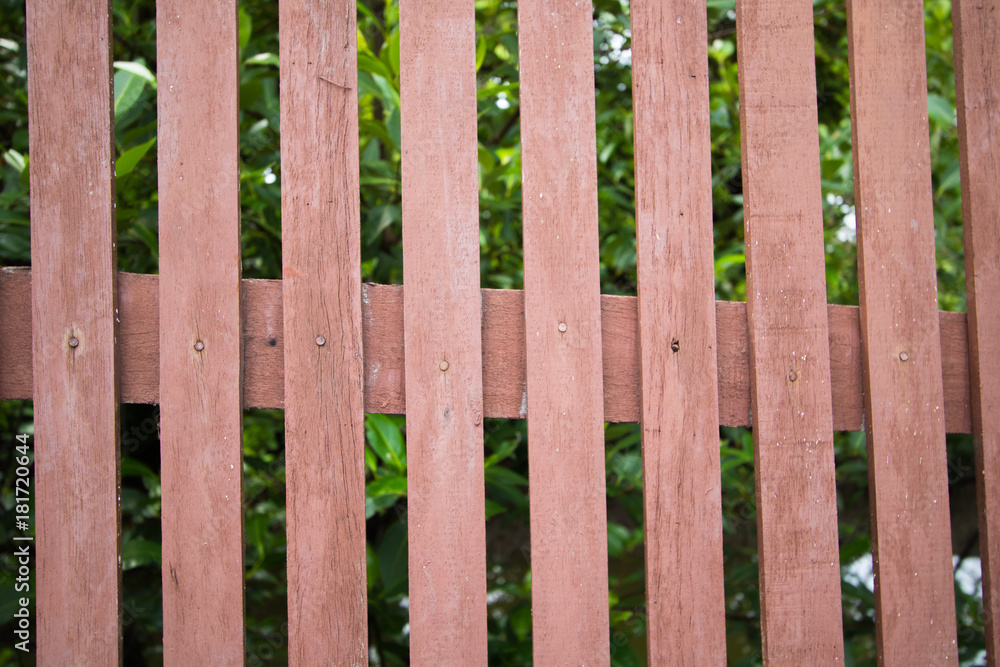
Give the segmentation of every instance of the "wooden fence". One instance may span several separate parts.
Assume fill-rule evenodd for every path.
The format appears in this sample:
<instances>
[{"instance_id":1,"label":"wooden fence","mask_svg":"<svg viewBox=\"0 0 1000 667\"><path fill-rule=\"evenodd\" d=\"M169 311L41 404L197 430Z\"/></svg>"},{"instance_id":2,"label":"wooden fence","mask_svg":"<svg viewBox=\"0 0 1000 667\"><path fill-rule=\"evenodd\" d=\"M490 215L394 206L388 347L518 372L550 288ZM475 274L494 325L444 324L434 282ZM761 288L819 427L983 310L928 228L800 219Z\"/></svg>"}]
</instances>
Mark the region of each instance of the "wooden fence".
<instances>
[{"instance_id":1,"label":"wooden fence","mask_svg":"<svg viewBox=\"0 0 1000 667\"><path fill-rule=\"evenodd\" d=\"M0 274L0 398L34 398L36 434L38 664L115 664L120 661L119 402L159 403L161 417L164 658L167 665L232 665L244 662L241 410L254 406L284 408L286 416L289 654L293 664L367 664L363 418L365 411L407 414L411 657L414 664L486 664L483 417L528 418L534 658L538 665L609 663L604 421L642 421L649 651L651 664L719 664L726 661L718 425L753 425L755 448L764 660L777 665L839 664L844 660L833 448L834 429L868 429L878 652L888 666L958 662L944 433L974 432L988 654L1000 656L995 582L1000 545L1000 101L1000 0L954 0L955 50L969 316L938 312L922 7L920 0L852 0L848 9L861 308L826 305L812 15L808 0L737 0L748 303L714 303L705 0L632 0L639 298L600 295L591 4L565 0L521 0L519 9L523 169L524 292L480 290L474 9L472 0L406 0L400 5L405 287L360 284L356 29L354 0L280 0L283 281L240 281L236 0L159 0L157 7L159 211L159 277L116 272L109 1L28 0L32 267Z\"/></svg>"}]
</instances>

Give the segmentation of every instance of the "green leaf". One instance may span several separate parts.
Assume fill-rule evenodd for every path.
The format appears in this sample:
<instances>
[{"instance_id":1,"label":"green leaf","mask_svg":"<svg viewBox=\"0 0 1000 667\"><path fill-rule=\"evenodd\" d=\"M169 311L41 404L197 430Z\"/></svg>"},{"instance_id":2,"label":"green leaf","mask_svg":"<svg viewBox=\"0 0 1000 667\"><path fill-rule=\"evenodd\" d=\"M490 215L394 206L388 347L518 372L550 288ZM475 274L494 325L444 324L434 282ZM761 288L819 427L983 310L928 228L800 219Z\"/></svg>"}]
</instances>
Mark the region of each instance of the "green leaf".
<instances>
[{"instance_id":1,"label":"green leaf","mask_svg":"<svg viewBox=\"0 0 1000 667\"><path fill-rule=\"evenodd\" d=\"M848 565L867 553L871 550L871 540L869 536L863 536L841 547L840 552L840 562L842 566Z\"/></svg>"},{"instance_id":2,"label":"green leaf","mask_svg":"<svg viewBox=\"0 0 1000 667\"><path fill-rule=\"evenodd\" d=\"M390 136L397 147L401 147L401 120L400 109L399 107L395 107L390 114L386 124Z\"/></svg>"},{"instance_id":3,"label":"green leaf","mask_svg":"<svg viewBox=\"0 0 1000 667\"><path fill-rule=\"evenodd\" d=\"M137 238L149 249L154 260L158 259L158 238L156 232L152 230L144 224L133 224L129 229L129 233Z\"/></svg>"},{"instance_id":4,"label":"green leaf","mask_svg":"<svg viewBox=\"0 0 1000 667\"><path fill-rule=\"evenodd\" d=\"M377 555L370 545L371 544L366 543L366 563L367 585L368 590L371 591L374 587L379 578L379 563Z\"/></svg>"},{"instance_id":5,"label":"green leaf","mask_svg":"<svg viewBox=\"0 0 1000 667\"><path fill-rule=\"evenodd\" d=\"M258 553L258 558L263 556L266 552L267 532L267 528L269 517L267 514L254 514L246 517L244 530L246 542L254 546Z\"/></svg>"},{"instance_id":6,"label":"green leaf","mask_svg":"<svg viewBox=\"0 0 1000 667\"><path fill-rule=\"evenodd\" d=\"M530 606L522 605L512 612L509 619L509 625L511 629L515 634L519 642L524 642L527 638L531 631L532 623L532 618Z\"/></svg>"},{"instance_id":7,"label":"green leaf","mask_svg":"<svg viewBox=\"0 0 1000 667\"><path fill-rule=\"evenodd\" d=\"M729 268L736 266L741 266L745 264L745 254L741 253L732 253L721 257L715 260L715 268L714 268L716 277L722 276Z\"/></svg>"},{"instance_id":8,"label":"green leaf","mask_svg":"<svg viewBox=\"0 0 1000 667\"><path fill-rule=\"evenodd\" d=\"M376 498L387 495L402 496L407 494L407 478L402 476L397 476L393 475L376 479L368 483L366 487L367 492L372 498Z\"/></svg>"},{"instance_id":9,"label":"green leaf","mask_svg":"<svg viewBox=\"0 0 1000 667\"><path fill-rule=\"evenodd\" d=\"M506 508L502 505L494 501L487 498L485 502L485 517L487 521L493 517L501 513L506 512Z\"/></svg>"},{"instance_id":10,"label":"green leaf","mask_svg":"<svg viewBox=\"0 0 1000 667\"><path fill-rule=\"evenodd\" d=\"M374 75L380 76L387 80L392 80L393 76L388 67L380 60L366 53L359 53L358 58L358 66L360 70L368 72Z\"/></svg>"},{"instance_id":11,"label":"green leaf","mask_svg":"<svg viewBox=\"0 0 1000 667\"><path fill-rule=\"evenodd\" d=\"M369 20L374 23L385 39L386 32L381 22L369 8L362 3L358 3L357 6L358 11L362 14ZM358 50L362 51L362 45L363 35L361 35L359 30L359 43Z\"/></svg>"},{"instance_id":12,"label":"green leaf","mask_svg":"<svg viewBox=\"0 0 1000 667\"><path fill-rule=\"evenodd\" d=\"M933 94L928 94L928 113L930 120L939 125L945 127L950 127L956 123L956 115L954 107L944 98L939 95Z\"/></svg>"},{"instance_id":13,"label":"green leaf","mask_svg":"<svg viewBox=\"0 0 1000 667\"><path fill-rule=\"evenodd\" d=\"M279 55L272 53L259 53L246 59L245 64L249 66L251 65L266 66L279 66Z\"/></svg>"},{"instance_id":14,"label":"green leaf","mask_svg":"<svg viewBox=\"0 0 1000 667\"><path fill-rule=\"evenodd\" d=\"M155 89L157 84L155 75L150 71L146 65L138 61L117 61L113 63L114 69L131 74L143 80Z\"/></svg>"},{"instance_id":15,"label":"green leaf","mask_svg":"<svg viewBox=\"0 0 1000 667\"><path fill-rule=\"evenodd\" d=\"M383 462L388 466L399 473L403 473L406 469L405 456L405 446L399 426L389 416L378 414L371 414L366 417L368 443Z\"/></svg>"},{"instance_id":16,"label":"green leaf","mask_svg":"<svg viewBox=\"0 0 1000 667\"><path fill-rule=\"evenodd\" d=\"M137 477L158 480L157 474L145 464L132 458L123 456L121 459L120 468L121 477Z\"/></svg>"},{"instance_id":17,"label":"green leaf","mask_svg":"<svg viewBox=\"0 0 1000 667\"><path fill-rule=\"evenodd\" d=\"M405 591L407 579L408 553L407 548L407 534L405 524L396 521L386 531L378 551L378 557L380 568L380 576L384 589L384 594L388 595L399 590Z\"/></svg>"},{"instance_id":18,"label":"green leaf","mask_svg":"<svg viewBox=\"0 0 1000 667\"><path fill-rule=\"evenodd\" d=\"M480 34L477 39L476 62L476 71L478 72L481 68L485 59L487 48L486 40L484 35Z\"/></svg>"},{"instance_id":19,"label":"green leaf","mask_svg":"<svg viewBox=\"0 0 1000 667\"><path fill-rule=\"evenodd\" d=\"M117 160L115 164L115 174L116 178L122 178L132 172L138 163L150 149L156 141L155 137L148 141L125 151L121 155Z\"/></svg>"},{"instance_id":20,"label":"green leaf","mask_svg":"<svg viewBox=\"0 0 1000 667\"><path fill-rule=\"evenodd\" d=\"M22 225L26 225L30 224L30 219L28 215L22 212L0 209L0 222Z\"/></svg>"},{"instance_id":21,"label":"green leaf","mask_svg":"<svg viewBox=\"0 0 1000 667\"><path fill-rule=\"evenodd\" d=\"M484 88L477 91L477 100L481 101L497 95L502 92L514 92L519 90L519 83L508 83Z\"/></svg>"},{"instance_id":22,"label":"green leaf","mask_svg":"<svg viewBox=\"0 0 1000 667\"><path fill-rule=\"evenodd\" d=\"M609 521L607 525L608 537L608 552L610 557L615 558L621 556L625 549L626 543L630 535L630 531L623 526Z\"/></svg>"},{"instance_id":23,"label":"green leaf","mask_svg":"<svg viewBox=\"0 0 1000 667\"><path fill-rule=\"evenodd\" d=\"M528 480L521 475L509 469L498 466L491 466L485 470L485 482L503 486L528 486Z\"/></svg>"},{"instance_id":24,"label":"green leaf","mask_svg":"<svg viewBox=\"0 0 1000 667\"><path fill-rule=\"evenodd\" d=\"M160 543L148 540L139 539L135 540L124 540L122 544L122 570L125 571L153 563L161 563L161 547Z\"/></svg>"},{"instance_id":25,"label":"green leaf","mask_svg":"<svg viewBox=\"0 0 1000 667\"><path fill-rule=\"evenodd\" d=\"M486 469L510 457L516 449L518 445L518 441L514 439L510 439L502 442L490 456L486 457L484 464Z\"/></svg>"},{"instance_id":26,"label":"green leaf","mask_svg":"<svg viewBox=\"0 0 1000 667\"><path fill-rule=\"evenodd\" d=\"M114 74L114 114L116 125L123 124L130 111L139 101L146 84L144 79L128 71L120 71Z\"/></svg>"},{"instance_id":27,"label":"green leaf","mask_svg":"<svg viewBox=\"0 0 1000 667\"><path fill-rule=\"evenodd\" d=\"M27 163L24 156L19 152L13 149L10 149L4 152L3 157L5 162L20 173L23 173L27 166Z\"/></svg>"},{"instance_id":28,"label":"green leaf","mask_svg":"<svg viewBox=\"0 0 1000 667\"><path fill-rule=\"evenodd\" d=\"M400 69L400 37L398 29L394 30L387 41L388 55L388 63L390 68L394 75L398 76Z\"/></svg>"},{"instance_id":29,"label":"green leaf","mask_svg":"<svg viewBox=\"0 0 1000 667\"><path fill-rule=\"evenodd\" d=\"M253 31L252 26L252 19L249 13L244 8L240 7L238 14L238 40L240 49L245 49L250 40Z\"/></svg>"}]
</instances>

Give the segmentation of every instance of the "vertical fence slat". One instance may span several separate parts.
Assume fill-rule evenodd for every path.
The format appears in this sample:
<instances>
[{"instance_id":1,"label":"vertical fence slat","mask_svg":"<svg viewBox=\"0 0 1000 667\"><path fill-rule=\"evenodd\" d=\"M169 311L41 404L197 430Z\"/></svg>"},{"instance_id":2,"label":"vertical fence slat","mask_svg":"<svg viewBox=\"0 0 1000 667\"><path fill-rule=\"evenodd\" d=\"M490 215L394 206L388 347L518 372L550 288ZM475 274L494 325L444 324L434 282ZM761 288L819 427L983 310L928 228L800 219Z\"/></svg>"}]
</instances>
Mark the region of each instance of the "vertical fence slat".
<instances>
[{"instance_id":1,"label":"vertical fence slat","mask_svg":"<svg viewBox=\"0 0 1000 667\"><path fill-rule=\"evenodd\" d=\"M16 542L17 547L37 547L37 656L40 664L119 664L120 644L118 390L116 378L116 268L111 98L110 2L59 2L27 3L27 21L31 198L32 316L35 439L35 507L37 543Z\"/></svg>"},{"instance_id":2,"label":"vertical fence slat","mask_svg":"<svg viewBox=\"0 0 1000 667\"><path fill-rule=\"evenodd\" d=\"M633 75L635 125L638 306L640 344L647 613L647 637L651 664L723 664L726 656L716 347L707 43L707 16L704 0L636 0L632 3Z\"/></svg>"},{"instance_id":3,"label":"vertical fence slat","mask_svg":"<svg viewBox=\"0 0 1000 667\"><path fill-rule=\"evenodd\" d=\"M236 0L209 0L192 4L183 0L157 1L158 110L160 378L164 657L166 665L237 665L244 661L243 591L241 354L237 41Z\"/></svg>"},{"instance_id":4,"label":"vertical fence slat","mask_svg":"<svg viewBox=\"0 0 1000 667\"><path fill-rule=\"evenodd\" d=\"M521 86L523 224L531 538L533 649L535 664L608 664L610 651L607 575L607 531L603 421L603 394L596 167L596 143L591 4L565 0L540 0L518 3Z\"/></svg>"},{"instance_id":5,"label":"vertical fence slat","mask_svg":"<svg viewBox=\"0 0 1000 667\"><path fill-rule=\"evenodd\" d=\"M828 322L825 271L812 5L808 0L736 0L747 269L747 313L750 339L752 416L754 441L763 651L764 661L782 664L839 664L844 658L843 646Z\"/></svg>"},{"instance_id":6,"label":"vertical fence slat","mask_svg":"<svg viewBox=\"0 0 1000 667\"><path fill-rule=\"evenodd\" d=\"M280 5L283 296L287 502L289 663L295 665L367 663L367 633L363 373L362 364L359 167L356 34L356 6L354 0L283 0Z\"/></svg>"},{"instance_id":7,"label":"vertical fence slat","mask_svg":"<svg viewBox=\"0 0 1000 667\"><path fill-rule=\"evenodd\" d=\"M991 665L1000 664L1000 628L995 627L1000 615L1000 593L995 588L1000 582L1000 487L1000 391L1000 300L1000 169L1000 45L1000 0L956 0L953 6L955 67L960 147L968 313L968 319L973 425L976 447L976 464L979 501L979 543L982 563L986 648Z\"/></svg>"},{"instance_id":8,"label":"vertical fence slat","mask_svg":"<svg viewBox=\"0 0 1000 667\"><path fill-rule=\"evenodd\" d=\"M923 3L919 0L848 0L855 199L858 221L858 258L872 515L872 540L875 571L876 639L880 660L886 664L939 664L946 660L957 661L955 605L949 513L943 391L936 278L933 207L930 164Z\"/></svg>"},{"instance_id":9,"label":"vertical fence slat","mask_svg":"<svg viewBox=\"0 0 1000 667\"><path fill-rule=\"evenodd\" d=\"M400 7L401 111L403 210L405 372L407 424L410 658L417 665L486 665L486 562L484 498L481 314L479 283L478 172L476 121L475 20L473 3L444 0L411 0Z\"/></svg>"},{"instance_id":10,"label":"vertical fence slat","mask_svg":"<svg viewBox=\"0 0 1000 667\"><path fill-rule=\"evenodd\" d=\"M410 662L419 665L485 665L487 660L486 599L486 548L484 504L482 358L481 331L482 312L479 279L478 172L476 116L476 40L474 4L440 0L413 0L400 6L401 109L403 212L405 370L407 426L410 647Z\"/></svg>"}]
</instances>

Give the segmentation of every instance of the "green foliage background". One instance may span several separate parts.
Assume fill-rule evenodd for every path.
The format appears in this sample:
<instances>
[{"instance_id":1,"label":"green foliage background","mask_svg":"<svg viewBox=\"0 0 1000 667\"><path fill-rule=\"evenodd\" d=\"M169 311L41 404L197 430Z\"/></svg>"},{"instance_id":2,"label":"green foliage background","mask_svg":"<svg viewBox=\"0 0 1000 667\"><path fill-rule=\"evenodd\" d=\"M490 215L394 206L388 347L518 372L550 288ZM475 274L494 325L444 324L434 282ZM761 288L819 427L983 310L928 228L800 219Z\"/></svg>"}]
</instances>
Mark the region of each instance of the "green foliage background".
<instances>
[{"instance_id":1,"label":"green foliage background","mask_svg":"<svg viewBox=\"0 0 1000 667\"><path fill-rule=\"evenodd\" d=\"M512 0L476 0L482 286L520 289L522 283L517 7ZM363 278L370 282L401 283L400 134L398 11L395 2L359 0L358 19ZM157 268L155 23L153 0L113 0L119 269L154 274ZM280 278L281 238L277 10L274 0L240 0L240 102L243 271L247 278ZM636 294L634 179L628 0L594 0L594 31L602 289L606 294ZM531 663L530 562L527 490L527 434L524 421L485 421L490 662L501 666ZM281 411L254 410L245 415L247 664L281 664L287 661L283 428ZM405 422L401 417L369 415L366 424L369 632L372 665L407 665L406 480ZM162 663L161 632L158 415L154 406L122 407L122 510L125 664L153 665ZM824 224L829 302L857 305L845 7L835 0L814 0ZM718 299L745 300L738 96L733 0L708 0L716 291ZM612 664L645 664L641 449L636 424L608 424L606 445ZM926 0L928 83L940 306L946 310L965 310L965 298L950 9L948 0ZM728 651L731 665L761 663L752 440L746 429L721 428ZM24 0L0 0L0 148L3 152L0 200L0 265L29 265L28 163ZM866 454L863 433L837 434L836 451L842 563L846 565L870 551ZM31 403L10 401L0 407L0 537L3 569L0 602L2 636L10 636L13 435L31 430ZM953 515L973 518L956 524L955 554L977 554L971 440L966 437L949 437ZM875 665L872 593L856 579L845 574L843 589L847 665ZM983 647L981 599L956 587L962 664L979 664ZM31 661L0 644L0 662Z\"/></svg>"}]
</instances>

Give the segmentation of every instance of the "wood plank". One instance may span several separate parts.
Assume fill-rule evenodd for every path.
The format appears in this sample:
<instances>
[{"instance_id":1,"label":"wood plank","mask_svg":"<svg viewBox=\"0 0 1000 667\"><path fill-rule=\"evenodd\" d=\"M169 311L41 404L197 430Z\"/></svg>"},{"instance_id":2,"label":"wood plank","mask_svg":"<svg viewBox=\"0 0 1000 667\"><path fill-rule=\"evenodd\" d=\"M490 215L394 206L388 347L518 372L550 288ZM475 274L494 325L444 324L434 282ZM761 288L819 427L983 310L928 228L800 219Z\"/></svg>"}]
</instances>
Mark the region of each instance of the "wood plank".
<instances>
[{"instance_id":1,"label":"wood plank","mask_svg":"<svg viewBox=\"0 0 1000 667\"><path fill-rule=\"evenodd\" d=\"M484 417L521 419L527 415L523 299L522 291L484 289L483 294L483 369ZM402 285L363 284L362 311L365 365L365 411L370 413L405 414ZM282 284L275 280L243 280L244 401L247 408L284 408ZM158 276L121 273L119 281L121 394L123 403L158 403ZM635 297L601 296L605 420L612 422L638 422L640 413L637 305ZM32 383L29 294L31 273L25 266L0 269L0 348L0 399L30 399ZM716 302L720 426L751 426L748 336L745 302ZM859 310L856 306L828 305L834 430L857 431L863 429L863 401ZM968 338L965 313L940 312L946 424L948 433L971 433Z\"/></svg>"},{"instance_id":2,"label":"wood plank","mask_svg":"<svg viewBox=\"0 0 1000 667\"><path fill-rule=\"evenodd\" d=\"M997 36L1000 32L1000 0L957 0L953 5L955 70L960 146L960 157L965 248L973 428L975 438L979 516L979 543L982 562L986 648L991 667L1000 664L1000 589L1000 484L1000 387L1000 338L996 335L1000 328L1000 212L1000 85L1000 71L996 67L1000 54Z\"/></svg>"},{"instance_id":3,"label":"wood plank","mask_svg":"<svg viewBox=\"0 0 1000 667\"><path fill-rule=\"evenodd\" d=\"M636 210L641 407L644 492L647 643L651 664L724 664L726 660L718 394L713 257L712 203L707 42L707 16L704 0L636 0L632 3L633 103L635 116Z\"/></svg>"},{"instance_id":4,"label":"wood plank","mask_svg":"<svg viewBox=\"0 0 1000 667\"><path fill-rule=\"evenodd\" d=\"M601 330L592 19L592 4L568 0L539 0L518 3L521 117L527 409L528 417L533 637L534 664L609 665L609 631Z\"/></svg>"},{"instance_id":5,"label":"wood plank","mask_svg":"<svg viewBox=\"0 0 1000 667\"><path fill-rule=\"evenodd\" d=\"M116 331L116 230L112 110L110 1L83 3L63 1L27 5L27 46L28 50L31 241L33 276L30 302L34 383L35 544L21 541L36 553L37 657L39 664L118 664L120 660L120 593L119 426L115 341Z\"/></svg>"},{"instance_id":6,"label":"wood plank","mask_svg":"<svg viewBox=\"0 0 1000 667\"><path fill-rule=\"evenodd\" d=\"M410 661L417 665L486 665L487 659L486 560L481 321L480 264L479 253L475 3L449 0L410 0L400 5L400 50L404 304L404 318L408 501Z\"/></svg>"},{"instance_id":7,"label":"wood plank","mask_svg":"<svg viewBox=\"0 0 1000 667\"><path fill-rule=\"evenodd\" d=\"M834 453L829 334L825 271L812 3L808 0L736 0L747 279L747 314L750 337L751 383L757 512L763 660L771 664L842 664L844 658Z\"/></svg>"},{"instance_id":8,"label":"wood plank","mask_svg":"<svg viewBox=\"0 0 1000 667\"><path fill-rule=\"evenodd\" d=\"M193 4L183 0L157 1L159 228L159 315L162 517L163 623L164 664L169 665L239 665L244 661L242 493L242 419L237 42L237 9L235 0L210 0Z\"/></svg>"},{"instance_id":9,"label":"wood plank","mask_svg":"<svg viewBox=\"0 0 1000 667\"><path fill-rule=\"evenodd\" d=\"M361 318L360 218L356 27L355 0L284 0L279 7L281 123L283 323L286 474L289 664L366 664L368 651L367 627L363 376Z\"/></svg>"},{"instance_id":10,"label":"wood plank","mask_svg":"<svg viewBox=\"0 0 1000 667\"><path fill-rule=\"evenodd\" d=\"M940 664L957 660L954 584L950 530L941 349L937 297L933 209L928 126L923 3L919 0L848 0L848 10L856 209L858 213L858 255L873 544L875 570L876 642L881 665Z\"/></svg>"}]
</instances>

